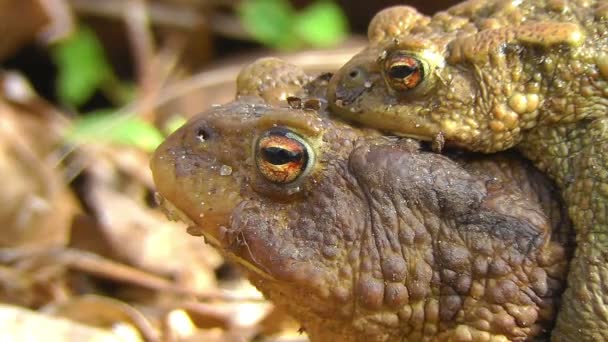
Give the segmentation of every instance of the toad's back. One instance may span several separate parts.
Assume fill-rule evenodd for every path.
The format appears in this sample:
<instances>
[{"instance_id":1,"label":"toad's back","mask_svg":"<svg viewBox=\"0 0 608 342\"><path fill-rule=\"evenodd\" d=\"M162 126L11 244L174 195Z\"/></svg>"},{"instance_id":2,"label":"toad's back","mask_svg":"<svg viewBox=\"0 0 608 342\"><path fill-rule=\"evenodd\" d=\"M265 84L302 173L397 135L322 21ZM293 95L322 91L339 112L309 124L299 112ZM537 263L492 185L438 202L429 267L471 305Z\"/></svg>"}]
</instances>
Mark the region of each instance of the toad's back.
<instances>
[{"instance_id":1,"label":"toad's back","mask_svg":"<svg viewBox=\"0 0 608 342\"><path fill-rule=\"evenodd\" d=\"M577 232L578 247L570 269L568 286L553 339L608 340L608 297L603 288L603 279L608 277L608 210L608 22L608 1L524 1L467 1L429 19L408 7L394 7L379 13L369 26L370 45L342 68L329 83L330 104L337 114L373 127L424 140L432 140L440 136L448 144L471 150L489 153L515 147L556 181L561 190Z\"/></svg>"}]
</instances>

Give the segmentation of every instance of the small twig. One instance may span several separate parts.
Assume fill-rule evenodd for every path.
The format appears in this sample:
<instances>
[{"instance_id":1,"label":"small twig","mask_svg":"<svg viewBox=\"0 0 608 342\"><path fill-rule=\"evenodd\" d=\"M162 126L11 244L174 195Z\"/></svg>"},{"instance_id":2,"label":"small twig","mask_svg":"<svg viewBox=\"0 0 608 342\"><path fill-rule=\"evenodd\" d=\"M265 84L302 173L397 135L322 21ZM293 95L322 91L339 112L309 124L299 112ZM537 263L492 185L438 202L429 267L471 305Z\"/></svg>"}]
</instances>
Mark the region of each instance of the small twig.
<instances>
[{"instance_id":1,"label":"small twig","mask_svg":"<svg viewBox=\"0 0 608 342\"><path fill-rule=\"evenodd\" d=\"M17 124L18 119L8 106L0 103L0 128L0 132L5 138L4 142L13 149L15 157L24 165L29 166L30 171L38 176L36 178L42 191L41 195L44 197L49 196L57 191L57 185L48 180L53 178L52 170L44 165L44 161L38 155L26 138L27 134L23 132L21 127Z\"/></svg>"},{"instance_id":2,"label":"small twig","mask_svg":"<svg viewBox=\"0 0 608 342\"><path fill-rule=\"evenodd\" d=\"M163 278L129 266L124 264L107 259L93 253L75 249L64 249L58 256L67 266L99 276L135 284L152 289L160 291L165 291L178 294L194 296L200 300L246 301L264 301L260 298L246 297L240 297L226 291L215 291L201 292L179 286L174 284Z\"/></svg>"},{"instance_id":3,"label":"small twig","mask_svg":"<svg viewBox=\"0 0 608 342\"><path fill-rule=\"evenodd\" d=\"M253 36L244 29L240 21L236 16L215 11L206 16L200 13L192 6L181 6L172 4L153 2L148 5L149 19L153 25L167 26L179 29L193 30L205 24L212 32L229 38L250 41L254 40ZM114 18L120 18L124 16L124 0L68 0L72 7L78 12L86 14ZM207 4L206 8L211 8L221 4ZM228 7L235 7L237 4L228 4ZM226 5L226 1L224 0L222 5Z\"/></svg>"},{"instance_id":4,"label":"small twig","mask_svg":"<svg viewBox=\"0 0 608 342\"><path fill-rule=\"evenodd\" d=\"M9 263L28 258L41 258L55 262L70 268L100 277L133 284L155 290L190 296L202 300L239 301L259 302L264 300L258 297L240 296L229 291L219 290L202 292L177 285L164 278L106 258L90 252L72 248L61 248L49 249L33 248L29 249L17 248L0 248L0 262Z\"/></svg>"},{"instance_id":5,"label":"small twig","mask_svg":"<svg viewBox=\"0 0 608 342\"><path fill-rule=\"evenodd\" d=\"M164 3L154 2L149 5L149 14L150 20L153 24L166 25L182 29L192 30L205 22L205 18L190 8L177 6ZM124 18L125 8L125 0L68 0L71 6L78 12L91 15L103 16L113 18Z\"/></svg>"},{"instance_id":6,"label":"small twig","mask_svg":"<svg viewBox=\"0 0 608 342\"><path fill-rule=\"evenodd\" d=\"M138 84L137 91L138 93L136 102L138 115L149 119L148 103L150 98L154 97L161 85L160 76L155 67L155 44L153 36L150 30L148 12L148 8L145 0L127 0L125 5L124 20L127 28L128 36L135 65Z\"/></svg>"},{"instance_id":7,"label":"small twig","mask_svg":"<svg viewBox=\"0 0 608 342\"><path fill-rule=\"evenodd\" d=\"M182 51L185 42L179 38L167 40L164 46L156 55L150 64L151 68L147 78L140 88L140 94L137 105L137 112L141 118L150 122L155 122L154 112L157 107L155 102L168 80L176 66Z\"/></svg>"},{"instance_id":8,"label":"small twig","mask_svg":"<svg viewBox=\"0 0 608 342\"><path fill-rule=\"evenodd\" d=\"M39 35L40 39L45 42L52 42L68 36L74 29L75 24L72 12L67 4L64 0L38 0L39 3L45 10L50 19L50 22Z\"/></svg>"},{"instance_id":9,"label":"small twig","mask_svg":"<svg viewBox=\"0 0 608 342\"><path fill-rule=\"evenodd\" d=\"M238 18L233 15L224 14L222 13L216 12L208 18L211 31L222 36L234 39L249 41L253 41L254 37L247 31L246 31L241 22Z\"/></svg>"},{"instance_id":10,"label":"small twig","mask_svg":"<svg viewBox=\"0 0 608 342\"><path fill-rule=\"evenodd\" d=\"M150 30L147 5L144 0L127 0L124 9L124 18L127 28L129 41L131 45L131 53L133 54L137 71L137 75L140 85L145 85L146 81L154 71L152 69L152 62L155 51L155 44L152 34Z\"/></svg>"}]
</instances>

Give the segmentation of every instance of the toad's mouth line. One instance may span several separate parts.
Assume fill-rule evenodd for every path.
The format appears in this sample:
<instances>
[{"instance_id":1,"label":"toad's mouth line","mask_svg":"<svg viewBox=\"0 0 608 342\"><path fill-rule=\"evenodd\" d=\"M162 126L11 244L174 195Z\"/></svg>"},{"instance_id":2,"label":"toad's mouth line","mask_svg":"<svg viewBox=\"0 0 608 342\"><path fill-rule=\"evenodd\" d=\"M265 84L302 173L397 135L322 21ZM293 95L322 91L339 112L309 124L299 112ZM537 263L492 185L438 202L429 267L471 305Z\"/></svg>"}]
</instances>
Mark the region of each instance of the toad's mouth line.
<instances>
[{"instance_id":1,"label":"toad's mouth line","mask_svg":"<svg viewBox=\"0 0 608 342\"><path fill-rule=\"evenodd\" d=\"M367 87L357 87L355 88L349 88L345 90L340 87L336 92L336 96L335 103L340 107L345 109L350 106L354 104L362 95L368 93L371 88Z\"/></svg>"},{"instance_id":2,"label":"toad's mouth line","mask_svg":"<svg viewBox=\"0 0 608 342\"><path fill-rule=\"evenodd\" d=\"M391 132L394 134L401 137L410 138L415 140L424 141L430 141L434 140L430 137L425 135L420 135L407 133L397 132Z\"/></svg>"},{"instance_id":3,"label":"toad's mouth line","mask_svg":"<svg viewBox=\"0 0 608 342\"><path fill-rule=\"evenodd\" d=\"M223 255L246 268L248 270L257 274L265 279L272 281L277 281L272 275L265 271L260 267L242 257L241 257L234 253L228 248L222 245L219 240L203 229L201 232L206 241L213 246L222 252ZM249 252L250 256L251 254L250 250Z\"/></svg>"},{"instance_id":4,"label":"toad's mouth line","mask_svg":"<svg viewBox=\"0 0 608 342\"><path fill-rule=\"evenodd\" d=\"M163 210L168 218L173 221L181 221L189 226L196 227L196 231L201 233L206 243L207 243L222 252L222 254L241 265L247 269L268 280L273 281L277 281L273 276L251 262L233 253L230 249L223 245L219 239L214 236L202 227L201 227L184 212L178 208L169 200L165 196L157 195L156 200ZM254 258L253 255L250 257Z\"/></svg>"}]
</instances>

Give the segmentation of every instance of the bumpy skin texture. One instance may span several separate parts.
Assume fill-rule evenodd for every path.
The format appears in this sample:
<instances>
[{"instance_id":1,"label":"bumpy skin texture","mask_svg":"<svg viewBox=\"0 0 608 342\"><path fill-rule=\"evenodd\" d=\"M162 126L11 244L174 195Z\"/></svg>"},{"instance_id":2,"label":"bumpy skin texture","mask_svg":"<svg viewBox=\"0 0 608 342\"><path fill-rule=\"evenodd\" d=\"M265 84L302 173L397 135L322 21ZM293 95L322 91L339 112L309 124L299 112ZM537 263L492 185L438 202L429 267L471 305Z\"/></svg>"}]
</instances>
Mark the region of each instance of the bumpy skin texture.
<instances>
[{"instance_id":1,"label":"bumpy skin texture","mask_svg":"<svg viewBox=\"0 0 608 342\"><path fill-rule=\"evenodd\" d=\"M237 92L236 97L247 96L259 96L269 103L277 103L284 102L288 97L293 96L303 95L303 87L311 81L311 77L306 74L303 69L280 59L275 57L265 57L245 66L240 72L237 77Z\"/></svg>"},{"instance_id":2,"label":"bumpy skin texture","mask_svg":"<svg viewBox=\"0 0 608 342\"><path fill-rule=\"evenodd\" d=\"M419 144L409 139L388 139L373 131L357 129L310 110L271 107L257 98L242 98L236 102L216 108L193 119L167 139L157 150L151 163L154 179L170 213L192 223L191 233L198 233L249 270L249 278L268 298L298 318L313 341L404 341L435 340L482 341L527 340L543 334L552 326L566 274L568 225L551 184L529 165L516 158L505 156L490 159L479 157L449 159L445 156L419 150ZM311 163L307 171L290 183L280 184L269 181L260 171L256 152L261 136L275 129L287 129L308 143Z\"/></svg>"},{"instance_id":3,"label":"bumpy skin texture","mask_svg":"<svg viewBox=\"0 0 608 342\"><path fill-rule=\"evenodd\" d=\"M336 113L367 125L419 139L430 140L440 137L448 144L475 151L494 152L515 147L558 182L576 230L578 246L569 277L569 282L553 340L608 340L608 293L604 285L608 280L608 116L608 2L591 0L495 1L467 1L429 19L404 7L390 8L378 14L369 27L370 45L342 68L330 82L330 104ZM423 81L414 87L395 89L394 76L389 75L386 61L401 52L425 62Z\"/></svg>"}]
</instances>

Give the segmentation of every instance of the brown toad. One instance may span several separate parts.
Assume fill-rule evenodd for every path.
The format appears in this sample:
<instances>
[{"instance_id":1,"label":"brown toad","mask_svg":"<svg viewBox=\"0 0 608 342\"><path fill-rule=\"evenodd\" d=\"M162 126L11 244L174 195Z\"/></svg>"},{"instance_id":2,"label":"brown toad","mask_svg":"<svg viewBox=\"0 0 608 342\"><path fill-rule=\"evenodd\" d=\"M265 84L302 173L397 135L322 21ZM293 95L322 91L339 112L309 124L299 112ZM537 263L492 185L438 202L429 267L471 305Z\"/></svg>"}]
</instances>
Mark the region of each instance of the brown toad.
<instances>
[{"instance_id":1,"label":"brown toad","mask_svg":"<svg viewBox=\"0 0 608 342\"><path fill-rule=\"evenodd\" d=\"M273 107L256 98L242 97L237 101L211 110L195 118L168 138L157 150L151 164L158 190L171 213L189 222L205 239L248 270L249 278L270 300L298 318L313 341L482 340L525 340L544 334L553 324L567 269L566 237L568 225L550 183L526 163L506 155L492 159L481 157L448 157L421 150L418 142L382 137L374 131L354 128L311 110Z\"/></svg>"}]
</instances>

